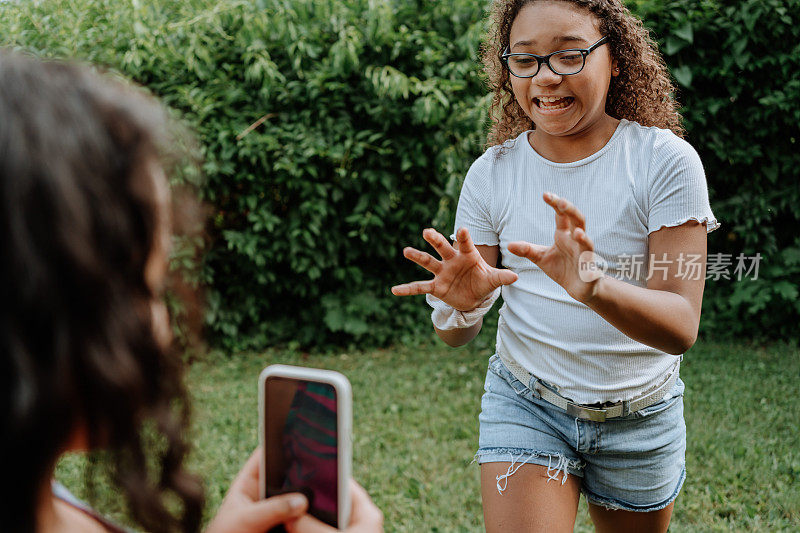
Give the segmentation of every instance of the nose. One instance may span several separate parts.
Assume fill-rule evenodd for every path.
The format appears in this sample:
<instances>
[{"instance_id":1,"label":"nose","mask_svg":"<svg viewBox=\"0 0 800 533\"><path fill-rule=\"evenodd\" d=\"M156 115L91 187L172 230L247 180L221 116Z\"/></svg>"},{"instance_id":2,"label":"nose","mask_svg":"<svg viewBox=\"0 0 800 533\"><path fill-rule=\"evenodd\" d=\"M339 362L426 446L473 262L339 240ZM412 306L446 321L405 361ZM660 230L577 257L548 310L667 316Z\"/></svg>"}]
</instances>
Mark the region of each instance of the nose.
<instances>
[{"instance_id":1,"label":"nose","mask_svg":"<svg viewBox=\"0 0 800 533\"><path fill-rule=\"evenodd\" d=\"M538 73L532 78L533 82L538 85L552 85L560 83L563 76L559 74L554 73L550 67L547 63L543 63L540 68Z\"/></svg>"}]
</instances>

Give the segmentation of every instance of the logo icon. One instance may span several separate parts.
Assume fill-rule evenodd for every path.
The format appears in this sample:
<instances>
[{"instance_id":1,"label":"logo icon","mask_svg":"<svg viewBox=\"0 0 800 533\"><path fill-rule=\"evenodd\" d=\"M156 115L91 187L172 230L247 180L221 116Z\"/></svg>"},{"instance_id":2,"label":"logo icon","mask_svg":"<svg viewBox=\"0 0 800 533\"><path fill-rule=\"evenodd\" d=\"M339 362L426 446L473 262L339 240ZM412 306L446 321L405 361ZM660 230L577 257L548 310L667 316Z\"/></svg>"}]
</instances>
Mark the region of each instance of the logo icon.
<instances>
[{"instance_id":1,"label":"logo icon","mask_svg":"<svg viewBox=\"0 0 800 533\"><path fill-rule=\"evenodd\" d=\"M584 251L579 256L579 276L581 280L588 283L603 277L608 268L607 262L600 256L592 251Z\"/></svg>"}]
</instances>

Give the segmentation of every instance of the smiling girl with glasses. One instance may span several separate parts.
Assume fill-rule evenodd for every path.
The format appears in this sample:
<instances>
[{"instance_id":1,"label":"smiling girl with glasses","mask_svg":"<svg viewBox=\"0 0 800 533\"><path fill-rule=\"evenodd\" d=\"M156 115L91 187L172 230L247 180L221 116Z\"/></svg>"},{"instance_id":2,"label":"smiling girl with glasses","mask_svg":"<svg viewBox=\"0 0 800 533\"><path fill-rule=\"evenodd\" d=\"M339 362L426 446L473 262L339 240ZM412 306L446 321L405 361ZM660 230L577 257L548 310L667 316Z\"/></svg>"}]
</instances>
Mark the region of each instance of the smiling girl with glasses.
<instances>
[{"instance_id":1,"label":"smiling girl with glasses","mask_svg":"<svg viewBox=\"0 0 800 533\"><path fill-rule=\"evenodd\" d=\"M442 259L408 247L403 255L434 274L434 279L394 286L394 295L426 294L436 332L451 347L471 342L481 328L482 318L503 290L495 353L489 362L482 404L478 453L487 531L573 531L580 494L585 494L597 531L667 531L675 499L685 479L685 442L680 361L697 337L705 276L686 276L683 259L694 256L704 268L707 233L720 226L711 211L703 167L694 149L685 140L667 69L641 22L618 0L502 0L493 3L493 24L483 54L492 92L490 148L469 168L458 203L453 246L433 228L422 233ZM641 264L633 269L630 261L638 257Z\"/></svg>"}]
</instances>

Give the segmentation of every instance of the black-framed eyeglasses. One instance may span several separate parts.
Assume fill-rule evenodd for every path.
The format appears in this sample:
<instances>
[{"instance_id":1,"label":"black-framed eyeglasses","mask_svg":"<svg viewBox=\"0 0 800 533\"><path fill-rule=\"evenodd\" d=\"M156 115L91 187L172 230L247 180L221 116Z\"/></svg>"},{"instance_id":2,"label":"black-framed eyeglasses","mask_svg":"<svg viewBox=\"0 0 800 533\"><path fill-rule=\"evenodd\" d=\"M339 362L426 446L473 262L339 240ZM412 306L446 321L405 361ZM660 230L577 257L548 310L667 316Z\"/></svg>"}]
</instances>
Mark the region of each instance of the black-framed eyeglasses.
<instances>
[{"instance_id":1,"label":"black-framed eyeglasses","mask_svg":"<svg viewBox=\"0 0 800 533\"><path fill-rule=\"evenodd\" d=\"M585 66L586 57L594 50L608 42L608 37L604 36L588 48L584 49L574 49L560 50L543 56L527 53L511 53L508 47L500 57L513 76L521 78L530 78L537 75L543 63L548 65L551 71L558 75L573 75L579 73Z\"/></svg>"}]
</instances>

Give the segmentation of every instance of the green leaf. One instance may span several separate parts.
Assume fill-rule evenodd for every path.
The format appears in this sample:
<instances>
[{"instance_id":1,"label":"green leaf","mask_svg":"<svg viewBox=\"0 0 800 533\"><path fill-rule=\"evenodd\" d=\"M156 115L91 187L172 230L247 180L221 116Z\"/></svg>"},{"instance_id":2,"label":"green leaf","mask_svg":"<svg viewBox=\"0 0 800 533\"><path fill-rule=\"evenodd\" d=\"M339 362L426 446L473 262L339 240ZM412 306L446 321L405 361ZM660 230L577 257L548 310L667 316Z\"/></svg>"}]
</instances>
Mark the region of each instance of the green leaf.
<instances>
[{"instance_id":1,"label":"green leaf","mask_svg":"<svg viewBox=\"0 0 800 533\"><path fill-rule=\"evenodd\" d=\"M785 264L797 266L800 265L800 247L790 247L782 251L781 255L783 260Z\"/></svg>"},{"instance_id":2,"label":"green leaf","mask_svg":"<svg viewBox=\"0 0 800 533\"><path fill-rule=\"evenodd\" d=\"M693 78L693 74L691 68L687 65L683 65L672 70L672 73L676 80L679 84L685 87L691 87L691 83Z\"/></svg>"},{"instance_id":3,"label":"green leaf","mask_svg":"<svg viewBox=\"0 0 800 533\"><path fill-rule=\"evenodd\" d=\"M798 289L796 285L788 281L779 281L773 286L773 290L778 294L779 294L786 300L790 301L794 301L798 296Z\"/></svg>"},{"instance_id":4,"label":"green leaf","mask_svg":"<svg viewBox=\"0 0 800 533\"><path fill-rule=\"evenodd\" d=\"M691 23L687 21L684 25L674 30L674 34L690 44L693 43L693 29Z\"/></svg>"},{"instance_id":5,"label":"green leaf","mask_svg":"<svg viewBox=\"0 0 800 533\"><path fill-rule=\"evenodd\" d=\"M664 51L666 55L670 56L674 55L682 49L686 47L688 43L684 40L676 38L672 36L667 36Z\"/></svg>"}]
</instances>

